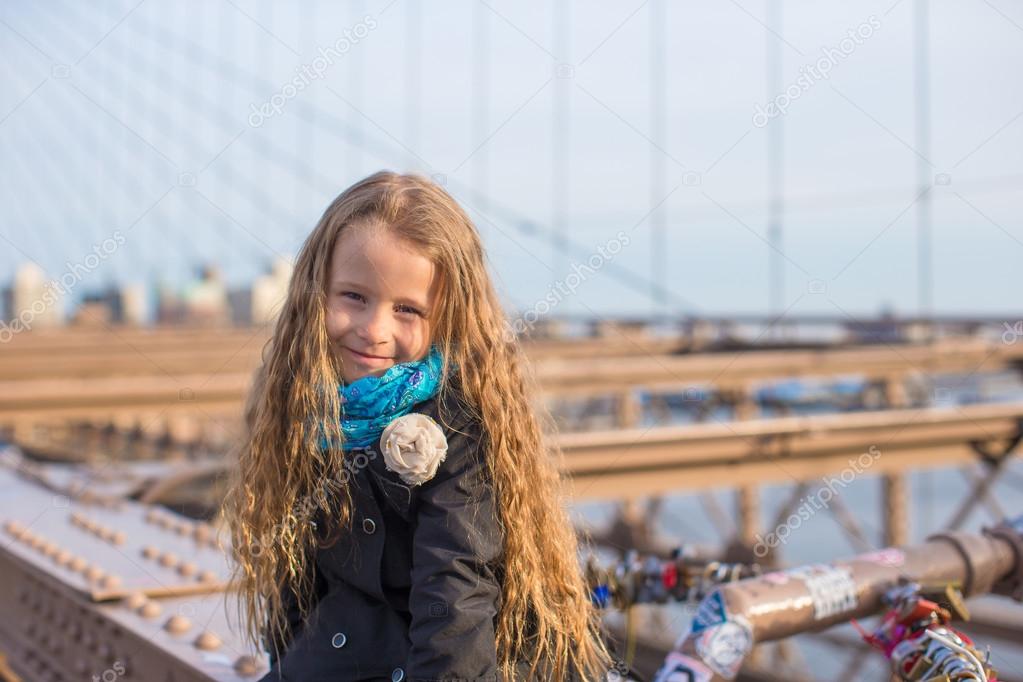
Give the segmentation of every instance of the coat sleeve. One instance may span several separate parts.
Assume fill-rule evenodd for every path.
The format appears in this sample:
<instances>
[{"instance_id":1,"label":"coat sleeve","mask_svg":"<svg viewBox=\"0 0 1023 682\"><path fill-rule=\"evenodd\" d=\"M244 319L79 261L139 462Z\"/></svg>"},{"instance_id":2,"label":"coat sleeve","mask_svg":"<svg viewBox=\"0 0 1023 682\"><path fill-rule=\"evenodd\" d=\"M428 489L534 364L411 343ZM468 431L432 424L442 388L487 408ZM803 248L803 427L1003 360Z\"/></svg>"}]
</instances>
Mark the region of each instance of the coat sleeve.
<instances>
[{"instance_id":1,"label":"coat sleeve","mask_svg":"<svg viewBox=\"0 0 1023 682\"><path fill-rule=\"evenodd\" d=\"M485 437L478 423L472 422L456 431L448 431L448 453L434 477L422 484L418 492L410 594L411 623L409 628L410 648L405 668L409 682L494 682L497 678L497 667L494 623L501 597L495 566L503 546L492 485L487 475Z\"/></svg>"}]
</instances>

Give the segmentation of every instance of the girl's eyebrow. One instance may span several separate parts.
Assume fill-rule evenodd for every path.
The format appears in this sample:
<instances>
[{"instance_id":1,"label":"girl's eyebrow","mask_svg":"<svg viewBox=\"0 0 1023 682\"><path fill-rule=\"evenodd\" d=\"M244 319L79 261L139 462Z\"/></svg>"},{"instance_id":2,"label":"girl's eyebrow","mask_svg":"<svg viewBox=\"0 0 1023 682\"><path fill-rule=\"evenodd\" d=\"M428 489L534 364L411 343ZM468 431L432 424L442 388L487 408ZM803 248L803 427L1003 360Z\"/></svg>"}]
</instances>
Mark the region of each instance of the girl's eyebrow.
<instances>
[{"instance_id":1,"label":"girl's eyebrow","mask_svg":"<svg viewBox=\"0 0 1023 682\"><path fill-rule=\"evenodd\" d=\"M338 280L331 283L333 287L346 287L356 289L363 289L364 287L359 284L345 280Z\"/></svg>"}]
</instances>

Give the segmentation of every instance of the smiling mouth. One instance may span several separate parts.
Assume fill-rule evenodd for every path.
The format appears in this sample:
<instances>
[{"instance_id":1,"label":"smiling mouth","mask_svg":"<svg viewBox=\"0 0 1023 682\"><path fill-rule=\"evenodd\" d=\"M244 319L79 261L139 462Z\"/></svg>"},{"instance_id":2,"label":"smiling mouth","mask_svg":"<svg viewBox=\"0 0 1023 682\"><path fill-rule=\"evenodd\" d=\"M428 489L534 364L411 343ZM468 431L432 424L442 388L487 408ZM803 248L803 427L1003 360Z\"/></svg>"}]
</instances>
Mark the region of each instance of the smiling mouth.
<instances>
[{"instance_id":1,"label":"smiling mouth","mask_svg":"<svg viewBox=\"0 0 1023 682\"><path fill-rule=\"evenodd\" d=\"M391 358L382 356L377 356L364 353L355 350L348 347L343 347L357 357L362 358L368 360L391 360Z\"/></svg>"}]
</instances>

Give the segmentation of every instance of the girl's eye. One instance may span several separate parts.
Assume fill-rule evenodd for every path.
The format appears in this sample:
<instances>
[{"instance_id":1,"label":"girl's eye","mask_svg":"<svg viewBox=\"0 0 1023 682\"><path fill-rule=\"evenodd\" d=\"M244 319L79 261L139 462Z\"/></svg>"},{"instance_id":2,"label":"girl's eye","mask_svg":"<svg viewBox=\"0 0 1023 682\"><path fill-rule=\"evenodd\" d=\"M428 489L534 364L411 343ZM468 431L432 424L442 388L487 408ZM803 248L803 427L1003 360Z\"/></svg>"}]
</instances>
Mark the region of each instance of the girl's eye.
<instances>
[{"instance_id":1,"label":"girl's eye","mask_svg":"<svg viewBox=\"0 0 1023 682\"><path fill-rule=\"evenodd\" d=\"M415 308L411 306L401 304L396 307L400 312L404 312L413 314L421 317L423 316L422 312Z\"/></svg>"},{"instance_id":2,"label":"girl's eye","mask_svg":"<svg viewBox=\"0 0 1023 682\"><path fill-rule=\"evenodd\" d=\"M412 314L420 317L424 317L423 313L415 307L403 304L396 305L396 310L401 313ZM353 300L362 302L366 300L361 294L351 291L341 291L338 295Z\"/></svg>"}]
</instances>

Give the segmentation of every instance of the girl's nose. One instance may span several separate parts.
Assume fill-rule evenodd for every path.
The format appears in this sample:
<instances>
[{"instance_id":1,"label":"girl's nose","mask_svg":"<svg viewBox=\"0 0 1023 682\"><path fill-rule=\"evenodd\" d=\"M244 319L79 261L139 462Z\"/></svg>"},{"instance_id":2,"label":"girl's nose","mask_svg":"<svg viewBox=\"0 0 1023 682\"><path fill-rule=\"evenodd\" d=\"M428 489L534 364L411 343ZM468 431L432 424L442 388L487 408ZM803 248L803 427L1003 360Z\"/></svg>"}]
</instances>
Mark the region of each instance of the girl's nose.
<instances>
[{"instance_id":1,"label":"girl's nose","mask_svg":"<svg viewBox=\"0 0 1023 682\"><path fill-rule=\"evenodd\" d=\"M371 307L367 307L361 320L360 329L360 336L369 343L378 343L386 340L387 338L389 319L386 310L380 306L375 306Z\"/></svg>"}]
</instances>

